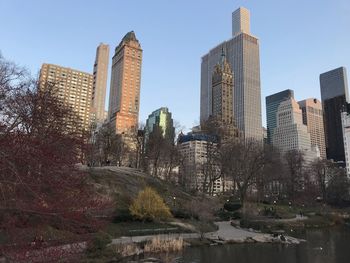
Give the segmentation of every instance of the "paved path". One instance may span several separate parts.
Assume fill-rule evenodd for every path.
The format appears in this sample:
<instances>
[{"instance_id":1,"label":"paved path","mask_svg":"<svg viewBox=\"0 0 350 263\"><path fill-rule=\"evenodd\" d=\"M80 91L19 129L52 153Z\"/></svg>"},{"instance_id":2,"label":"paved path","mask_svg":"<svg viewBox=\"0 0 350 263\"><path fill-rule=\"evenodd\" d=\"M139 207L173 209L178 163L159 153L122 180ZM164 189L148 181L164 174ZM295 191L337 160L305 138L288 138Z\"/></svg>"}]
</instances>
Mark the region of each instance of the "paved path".
<instances>
[{"instance_id":1,"label":"paved path","mask_svg":"<svg viewBox=\"0 0 350 263\"><path fill-rule=\"evenodd\" d=\"M214 232L205 233L203 237L210 239L227 241L228 240L243 241L250 237L263 236L264 234L249 231L231 226L230 222L226 221L222 222L218 222L214 223L218 226L218 230ZM162 240L178 238L187 239L195 239L200 238L200 233L175 233L173 234L167 234L153 235L141 236L125 237L117 238L112 240L112 244L119 244L136 242L137 243L151 240L155 237L160 237Z\"/></svg>"},{"instance_id":2,"label":"paved path","mask_svg":"<svg viewBox=\"0 0 350 263\"><path fill-rule=\"evenodd\" d=\"M197 233L174 233L170 234L159 234L153 235L139 236L125 237L117 238L112 240L112 244L117 244L134 243L138 243L152 240L153 238L158 237L162 240L174 239L178 238L187 239L193 239L200 238L200 235Z\"/></svg>"},{"instance_id":3,"label":"paved path","mask_svg":"<svg viewBox=\"0 0 350 263\"><path fill-rule=\"evenodd\" d=\"M205 234L205 237L211 239L217 239L226 241L228 240L243 241L248 238L250 237L263 236L264 234L249 231L231 226L230 222L228 221L224 221L222 222L218 222L214 223L220 228L217 231L208 233Z\"/></svg>"}]
</instances>

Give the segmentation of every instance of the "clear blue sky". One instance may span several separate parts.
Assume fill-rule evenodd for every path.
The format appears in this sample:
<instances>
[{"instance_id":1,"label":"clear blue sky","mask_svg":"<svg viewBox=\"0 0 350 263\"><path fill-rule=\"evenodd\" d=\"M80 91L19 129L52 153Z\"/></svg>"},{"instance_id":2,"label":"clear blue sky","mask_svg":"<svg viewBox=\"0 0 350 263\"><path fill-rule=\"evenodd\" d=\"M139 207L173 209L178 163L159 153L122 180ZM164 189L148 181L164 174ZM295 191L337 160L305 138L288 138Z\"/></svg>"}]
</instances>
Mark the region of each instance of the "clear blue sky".
<instances>
[{"instance_id":1,"label":"clear blue sky","mask_svg":"<svg viewBox=\"0 0 350 263\"><path fill-rule=\"evenodd\" d=\"M143 49L140 121L144 121L152 111L162 106L168 106L174 118L188 129L199 121L200 75L200 57L210 49L222 41L231 38L231 13L241 5L251 10L251 32L260 39L263 126L265 126L265 96L288 88L294 89L297 100L313 97L320 97L318 77L320 73L343 65L350 70L350 0L255 0L251 1L215 0L78 0L45 1L41 0L0 0L0 50L5 57L29 68L33 75L37 73L42 63L52 63L85 71L92 72L96 47L101 42L110 44L112 52L126 32L134 29Z\"/></svg>"}]
</instances>

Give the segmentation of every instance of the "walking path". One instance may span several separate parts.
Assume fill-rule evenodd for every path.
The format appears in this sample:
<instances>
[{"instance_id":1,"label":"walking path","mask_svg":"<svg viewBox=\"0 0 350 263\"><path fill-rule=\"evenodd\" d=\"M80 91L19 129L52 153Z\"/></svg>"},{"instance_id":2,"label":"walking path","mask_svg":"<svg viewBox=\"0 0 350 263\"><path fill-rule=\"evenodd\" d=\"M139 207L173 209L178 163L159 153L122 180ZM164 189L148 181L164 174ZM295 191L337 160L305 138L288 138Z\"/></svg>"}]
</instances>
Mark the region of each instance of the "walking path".
<instances>
[{"instance_id":1,"label":"walking path","mask_svg":"<svg viewBox=\"0 0 350 263\"><path fill-rule=\"evenodd\" d=\"M153 238L158 237L162 240L177 239L181 238L185 240L186 239L196 239L201 237L198 233L173 233L171 234L160 234L152 235L140 236L124 237L113 239L112 240L112 244L118 244L135 243L139 243L152 240Z\"/></svg>"},{"instance_id":2,"label":"walking path","mask_svg":"<svg viewBox=\"0 0 350 263\"><path fill-rule=\"evenodd\" d=\"M246 230L235 227L232 226L228 220L223 222L218 222L214 223L218 226L218 230L214 232L205 233L204 237L213 241L224 242L232 242L236 243L251 242L263 242L267 243L276 242L281 242L280 237L274 237L269 234L260 233ZM112 240L112 244L117 244L138 243L152 240L153 238L158 237L162 240L176 239L181 238L185 240L188 239L197 239L202 236L198 233L175 233L173 234L149 235L145 236L141 236L125 237L117 238ZM299 244L301 240L291 237L284 237L287 239L283 242L294 244Z\"/></svg>"},{"instance_id":3,"label":"walking path","mask_svg":"<svg viewBox=\"0 0 350 263\"><path fill-rule=\"evenodd\" d=\"M238 228L232 226L229 221L224 221L222 222L218 222L214 223L220 228L217 231L208 233L205 234L205 237L209 239L216 240L231 241L235 241L239 242L240 241L244 242L247 238L251 238L257 236L263 236L264 234L253 232L246 230Z\"/></svg>"}]
</instances>

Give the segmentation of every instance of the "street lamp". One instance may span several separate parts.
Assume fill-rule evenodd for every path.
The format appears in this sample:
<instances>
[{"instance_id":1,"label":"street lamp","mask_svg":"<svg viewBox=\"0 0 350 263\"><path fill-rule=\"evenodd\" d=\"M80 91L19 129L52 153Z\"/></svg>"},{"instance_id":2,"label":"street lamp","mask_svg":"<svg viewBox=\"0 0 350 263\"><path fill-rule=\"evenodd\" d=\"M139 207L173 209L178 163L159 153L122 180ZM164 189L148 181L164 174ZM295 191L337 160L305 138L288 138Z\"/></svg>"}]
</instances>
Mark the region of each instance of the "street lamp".
<instances>
[{"instance_id":1,"label":"street lamp","mask_svg":"<svg viewBox=\"0 0 350 263\"><path fill-rule=\"evenodd\" d=\"M177 197L173 196L173 206L175 207L176 198Z\"/></svg>"}]
</instances>

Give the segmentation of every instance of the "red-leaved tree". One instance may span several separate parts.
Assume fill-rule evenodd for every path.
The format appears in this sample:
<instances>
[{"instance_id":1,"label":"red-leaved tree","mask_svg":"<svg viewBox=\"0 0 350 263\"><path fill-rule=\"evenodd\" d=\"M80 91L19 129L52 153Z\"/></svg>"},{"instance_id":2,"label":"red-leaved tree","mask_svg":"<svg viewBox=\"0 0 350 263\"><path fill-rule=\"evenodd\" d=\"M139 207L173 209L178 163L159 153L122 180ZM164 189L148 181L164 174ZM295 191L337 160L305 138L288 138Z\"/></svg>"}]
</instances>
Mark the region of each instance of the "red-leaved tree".
<instances>
[{"instance_id":1,"label":"red-leaved tree","mask_svg":"<svg viewBox=\"0 0 350 263\"><path fill-rule=\"evenodd\" d=\"M27 229L36 230L46 225L58 230L79 234L95 231L99 224L95 218L109 207L109 201L95 194L93 187L87 183L87 177L85 173L78 169L77 165L80 161L86 140L80 127L78 118L70 107L55 96L56 88L54 83L40 83L34 80L22 69L0 57L0 227L8 244L26 245L26 241L23 235L19 236L15 233L22 233Z\"/></svg>"}]
</instances>

